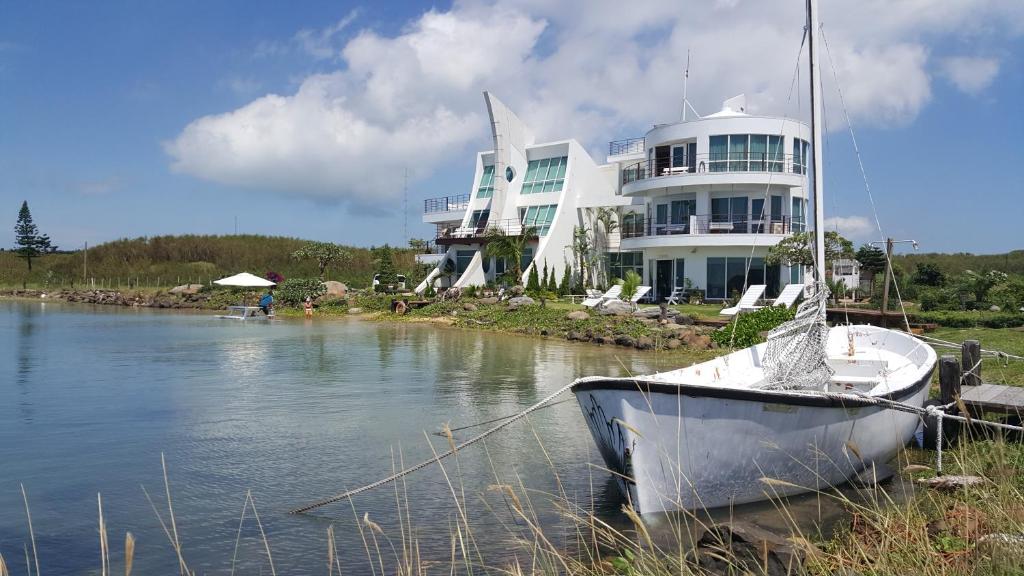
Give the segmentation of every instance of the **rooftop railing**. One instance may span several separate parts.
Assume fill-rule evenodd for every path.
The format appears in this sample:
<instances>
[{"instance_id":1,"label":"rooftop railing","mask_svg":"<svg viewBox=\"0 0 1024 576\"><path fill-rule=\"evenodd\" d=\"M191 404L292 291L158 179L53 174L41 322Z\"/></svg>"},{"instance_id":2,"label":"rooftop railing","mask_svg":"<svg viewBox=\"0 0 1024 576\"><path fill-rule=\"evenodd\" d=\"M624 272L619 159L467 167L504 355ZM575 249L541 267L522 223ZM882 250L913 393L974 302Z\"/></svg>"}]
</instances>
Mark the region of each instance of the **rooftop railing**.
<instances>
[{"instance_id":1,"label":"rooftop railing","mask_svg":"<svg viewBox=\"0 0 1024 576\"><path fill-rule=\"evenodd\" d=\"M786 234L805 231L805 223L802 217L761 215L755 216L748 214L713 214L709 215L688 215L673 220L659 221L638 215L631 218L624 218L620 227L622 239L655 236L723 234Z\"/></svg>"},{"instance_id":2,"label":"rooftop railing","mask_svg":"<svg viewBox=\"0 0 1024 576\"><path fill-rule=\"evenodd\" d=\"M462 195L441 197L428 199L424 200L424 213L432 213L454 211L467 209L469 205L470 197L467 193Z\"/></svg>"},{"instance_id":3,"label":"rooftop railing","mask_svg":"<svg viewBox=\"0 0 1024 576\"><path fill-rule=\"evenodd\" d=\"M645 138L642 137L638 138L633 138L609 142L609 150L608 154L611 156L624 154L641 153L645 151Z\"/></svg>"},{"instance_id":4,"label":"rooftop railing","mask_svg":"<svg viewBox=\"0 0 1024 576\"><path fill-rule=\"evenodd\" d=\"M622 185L645 179L696 174L735 173L767 173L806 174L807 169L799 156L765 153L728 152L703 154L673 158L667 157L641 161L624 167L622 173Z\"/></svg>"}]
</instances>

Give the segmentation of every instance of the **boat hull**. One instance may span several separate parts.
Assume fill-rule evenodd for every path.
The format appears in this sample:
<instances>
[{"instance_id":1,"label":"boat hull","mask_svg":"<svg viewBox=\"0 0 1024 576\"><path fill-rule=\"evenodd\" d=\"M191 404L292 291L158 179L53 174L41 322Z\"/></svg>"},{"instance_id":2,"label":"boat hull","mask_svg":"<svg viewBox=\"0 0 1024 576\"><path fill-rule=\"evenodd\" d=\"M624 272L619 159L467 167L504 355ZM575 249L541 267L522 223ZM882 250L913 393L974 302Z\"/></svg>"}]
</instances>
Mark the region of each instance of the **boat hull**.
<instances>
[{"instance_id":1,"label":"boat hull","mask_svg":"<svg viewBox=\"0 0 1024 576\"><path fill-rule=\"evenodd\" d=\"M919 422L918 416L857 401L842 401L804 395L682 385L636 379L588 380L572 388L603 458L616 477L623 493L640 513L729 506L825 488L844 483L873 464L887 462L912 439ZM926 400L932 367L921 379L886 398L919 406Z\"/></svg>"}]
</instances>

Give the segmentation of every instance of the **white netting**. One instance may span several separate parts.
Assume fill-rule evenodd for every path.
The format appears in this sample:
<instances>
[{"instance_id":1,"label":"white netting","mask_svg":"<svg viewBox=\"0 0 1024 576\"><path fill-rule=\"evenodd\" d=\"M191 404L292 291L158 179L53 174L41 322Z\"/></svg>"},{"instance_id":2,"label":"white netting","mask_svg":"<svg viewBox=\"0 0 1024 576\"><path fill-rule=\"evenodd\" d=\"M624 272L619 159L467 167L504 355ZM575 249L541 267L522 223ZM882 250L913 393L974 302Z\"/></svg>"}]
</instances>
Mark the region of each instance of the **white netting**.
<instances>
[{"instance_id":1,"label":"white netting","mask_svg":"<svg viewBox=\"0 0 1024 576\"><path fill-rule=\"evenodd\" d=\"M780 390L813 389L823 390L834 372L826 362L826 347L828 336L825 314L825 306L830 292L822 282L812 285L813 294L799 305L795 318L770 331L762 364L766 380L765 388Z\"/></svg>"}]
</instances>

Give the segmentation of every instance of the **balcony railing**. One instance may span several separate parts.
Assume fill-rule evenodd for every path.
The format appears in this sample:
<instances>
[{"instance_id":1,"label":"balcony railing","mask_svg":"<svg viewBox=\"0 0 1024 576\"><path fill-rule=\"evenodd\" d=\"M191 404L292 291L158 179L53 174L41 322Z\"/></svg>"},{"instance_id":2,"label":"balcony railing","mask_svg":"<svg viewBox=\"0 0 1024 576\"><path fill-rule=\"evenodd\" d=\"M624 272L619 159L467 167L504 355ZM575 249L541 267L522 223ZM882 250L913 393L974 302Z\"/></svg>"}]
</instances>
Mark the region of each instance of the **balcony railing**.
<instances>
[{"instance_id":1,"label":"balcony railing","mask_svg":"<svg viewBox=\"0 0 1024 576\"><path fill-rule=\"evenodd\" d=\"M524 226L519 219L507 219L494 221L483 220L472 226L464 227L460 226L438 227L438 235L434 242L439 245L444 245L468 243L482 243L487 241L488 232L495 229L500 230L506 235L517 236L523 234Z\"/></svg>"},{"instance_id":2,"label":"balcony railing","mask_svg":"<svg viewBox=\"0 0 1024 576\"><path fill-rule=\"evenodd\" d=\"M644 152L645 146L645 138L642 137L638 138L633 138L609 142L609 156L612 156L625 154L640 153Z\"/></svg>"},{"instance_id":3,"label":"balcony railing","mask_svg":"<svg viewBox=\"0 0 1024 576\"><path fill-rule=\"evenodd\" d=\"M728 214L713 214L711 215L692 215L683 217L680 221L661 222L640 216L624 219L621 225L621 237L625 239L654 236L679 235L734 234L788 234L806 230L803 217L779 216L759 216Z\"/></svg>"},{"instance_id":4,"label":"balcony railing","mask_svg":"<svg viewBox=\"0 0 1024 576\"><path fill-rule=\"evenodd\" d=\"M432 213L454 211L468 209L470 197L467 193L463 195L441 197L428 199L424 200L424 213Z\"/></svg>"},{"instance_id":5,"label":"balcony railing","mask_svg":"<svg viewBox=\"0 0 1024 576\"><path fill-rule=\"evenodd\" d=\"M799 156L762 153L709 153L674 159L667 157L642 161L625 166L622 172L622 185L641 180L661 177L726 173L769 173L806 174L807 169Z\"/></svg>"}]
</instances>

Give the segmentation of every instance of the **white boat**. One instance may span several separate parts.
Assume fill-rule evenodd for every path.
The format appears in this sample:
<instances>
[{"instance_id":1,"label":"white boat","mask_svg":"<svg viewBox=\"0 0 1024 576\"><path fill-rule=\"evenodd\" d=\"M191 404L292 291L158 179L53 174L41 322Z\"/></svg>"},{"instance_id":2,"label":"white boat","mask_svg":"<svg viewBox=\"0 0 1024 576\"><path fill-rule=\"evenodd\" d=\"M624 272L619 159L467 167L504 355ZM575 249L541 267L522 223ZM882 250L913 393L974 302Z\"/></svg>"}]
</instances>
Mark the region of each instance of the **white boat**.
<instances>
[{"instance_id":1,"label":"white boat","mask_svg":"<svg viewBox=\"0 0 1024 576\"><path fill-rule=\"evenodd\" d=\"M825 327L824 249L820 97L816 48L818 41L817 0L808 0L808 28L811 71L816 277L811 297L801 305L795 320L773 331L766 343L680 370L628 378L583 378L571 386L606 464L615 475L625 496L640 513L735 505L834 486L894 457L912 438L920 420L916 415L884 408L873 402L882 398L922 407L937 357L932 349L909 334L870 326Z\"/></svg>"}]
</instances>

